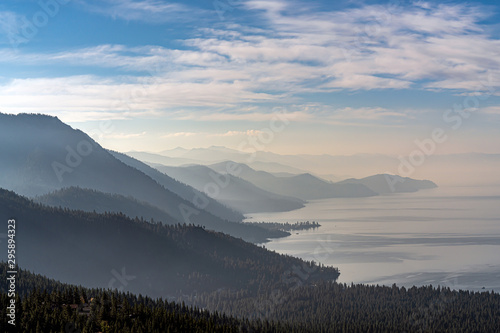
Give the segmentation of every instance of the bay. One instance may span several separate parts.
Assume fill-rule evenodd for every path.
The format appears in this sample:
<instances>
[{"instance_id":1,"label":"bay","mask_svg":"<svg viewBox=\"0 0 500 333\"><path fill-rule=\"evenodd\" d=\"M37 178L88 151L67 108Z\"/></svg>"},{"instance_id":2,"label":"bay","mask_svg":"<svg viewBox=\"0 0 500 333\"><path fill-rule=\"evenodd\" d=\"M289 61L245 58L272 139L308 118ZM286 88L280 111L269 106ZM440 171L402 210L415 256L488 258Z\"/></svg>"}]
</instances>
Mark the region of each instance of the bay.
<instances>
[{"instance_id":1,"label":"bay","mask_svg":"<svg viewBox=\"0 0 500 333\"><path fill-rule=\"evenodd\" d=\"M344 283L361 283L406 286L439 285L456 289L500 291L500 186L485 187L447 187L410 193L403 193L364 198L336 198L310 201L304 208L290 212L249 214L246 221L284 222L315 221L322 225L317 229L294 232L289 237L273 240L262 245L269 249L339 268L341 274L338 281Z\"/></svg>"}]
</instances>

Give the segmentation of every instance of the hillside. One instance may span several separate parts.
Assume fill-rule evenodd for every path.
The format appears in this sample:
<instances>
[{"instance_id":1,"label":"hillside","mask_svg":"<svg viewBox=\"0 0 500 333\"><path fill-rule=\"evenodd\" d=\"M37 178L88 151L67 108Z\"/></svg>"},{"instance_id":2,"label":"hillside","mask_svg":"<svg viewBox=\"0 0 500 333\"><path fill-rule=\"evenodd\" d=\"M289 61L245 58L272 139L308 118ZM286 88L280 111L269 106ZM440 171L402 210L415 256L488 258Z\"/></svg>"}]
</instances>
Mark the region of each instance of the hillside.
<instances>
[{"instance_id":1,"label":"hillside","mask_svg":"<svg viewBox=\"0 0 500 333\"><path fill-rule=\"evenodd\" d=\"M122 214L101 214L47 207L35 203L10 191L0 190L0 221L16 218L16 255L19 264L28 269L61 281L93 287L106 287L119 285L132 292L165 297L171 295L189 294L195 291L212 291L222 288L239 289L243 288L250 292L272 288L281 278L284 272L295 266L310 265L299 259L275 253L224 234L205 230L201 227L176 225L168 226L129 218ZM331 268L316 269L318 278L333 280L338 276L338 270ZM0 254L0 260L6 261L6 250ZM122 276L119 282L115 276Z\"/></svg>"},{"instance_id":2,"label":"hillside","mask_svg":"<svg viewBox=\"0 0 500 333\"><path fill-rule=\"evenodd\" d=\"M197 297L196 305L204 308L236 316L247 316L251 319L265 319L294 325L296 332L331 332L335 333L356 332L442 332L452 333L498 332L498 323L500 319L500 294L486 291L482 292L457 291L444 287L427 286L410 288L391 286L343 284L322 282L309 286L301 284L296 280L292 280L281 293L244 298L238 295L225 293L214 293Z\"/></svg>"},{"instance_id":3,"label":"hillside","mask_svg":"<svg viewBox=\"0 0 500 333\"><path fill-rule=\"evenodd\" d=\"M162 299L158 299L112 290L93 289L62 283L22 269L18 269L18 288L16 325L12 326L7 322L10 318L6 315L0 316L0 332L81 332L85 333L96 332L145 332L150 333L181 332L253 332L286 333L291 331L290 325L283 324L279 325L265 321L238 319L224 314L214 313ZM5 310L11 299L4 290L8 290L6 265L0 262L0 303Z\"/></svg>"},{"instance_id":4,"label":"hillside","mask_svg":"<svg viewBox=\"0 0 500 333\"><path fill-rule=\"evenodd\" d=\"M180 167L171 167L158 164L152 164L153 167L166 174L201 191L207 191L207 195L211 195L220 202L234 209L243 213L268 212L277 212L293 210L304 207L303 201L298 199L269 192L258 187L247 181L229 174L223 175L218 173L206 166L199 165Z\"/></svg>"},{"instance_id":5,"label":"hillside","mask_svg":"<svg viewBox=\"0 0 500 333\"><path fill-rule=\"evenodd\" d=\"M131 197L127 197L115 194L110 194L88 189L84 189L77 187L71 187L59 190L40 196L33 198L33 201L48 206L66 208L76 210L81 210L86 212L109 213L122 213L131 218L142 218L149 222L152 219L171 225L179 222L162 210L145 202L141 202Z\"/></svg>"},{"instance_id":6,"label":"hillside","mask_svg":"<svg viewBox=\"0 0 500 333\"><path fill-rule=\"evenodd\" d=\"M143 332L152 333L175 332L235 332L303 333L327 332L496 332L500 315L500 295L487 292L473 293L466 291L453 291L447 288L422 287L409 289L385 286L351 285L324 282L316 283L312 286L298 284L296 279L290 279L288 288L281 292L276 290L270 295L262 294L258 297L247 298L244 292L237 293L217 292L207 295L197 295L195 303L208 303L209 311L204 307L187 306L183 303L131 294L118 290L93 289L62 283L22 269L18 269L16 301L19 309L16 318L16 329L7 323L8 316L0 316L0 332L7 332L122 332ZM0 303L6 308L10 298L4 290L8 290L6 265L0 262Z\"/></svg>"}]
</instances>

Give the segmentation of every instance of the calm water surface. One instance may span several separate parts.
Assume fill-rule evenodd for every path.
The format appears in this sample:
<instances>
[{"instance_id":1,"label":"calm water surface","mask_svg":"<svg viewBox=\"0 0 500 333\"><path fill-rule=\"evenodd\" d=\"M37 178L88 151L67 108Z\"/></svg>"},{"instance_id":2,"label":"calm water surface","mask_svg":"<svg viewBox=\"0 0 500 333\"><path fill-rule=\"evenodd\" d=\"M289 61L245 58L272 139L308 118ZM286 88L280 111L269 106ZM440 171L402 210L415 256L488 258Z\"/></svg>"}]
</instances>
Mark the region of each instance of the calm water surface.
<instances>
[{"instance_id":1,"label":"calm water surface","mask_svg":"<svg viewBox=\"0 0 500 333\"><path fill-rule=\"evenodd\" d=\"M395 284L409 287L428 284L446 286L454 289L493 290L500 293L500 186L475 188L439 188L415 193L387 195L367 198L314 200L308 203L304 208L290 212L249 214L247 221L270 221L277 222L316 221L322 226L314 230L294 232L290 237L272 240L264 245L269 249L340 268L339 282L352 283Z\"/></svg>"}]
</instances>

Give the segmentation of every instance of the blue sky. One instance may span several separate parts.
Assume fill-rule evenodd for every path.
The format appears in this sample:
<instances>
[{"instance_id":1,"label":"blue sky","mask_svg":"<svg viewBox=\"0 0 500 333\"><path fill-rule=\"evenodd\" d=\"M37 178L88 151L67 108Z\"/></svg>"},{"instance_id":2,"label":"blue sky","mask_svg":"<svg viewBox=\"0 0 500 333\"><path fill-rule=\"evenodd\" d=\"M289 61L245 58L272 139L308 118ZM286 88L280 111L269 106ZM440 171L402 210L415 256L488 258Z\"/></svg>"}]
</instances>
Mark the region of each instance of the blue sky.
<instances>
[{"instance_id":1,"label":"blue sky","mask_svg":"<svg viewBox=\"0 0 500 333\"><path fill-rule=\"evenodd\" d=\"M459 2L455 1L290 1L230 0L174 2L159 0L7 0L0 3L0 111L8 113L32 112L56 115L62 120L89 133L105 147L122 151L136 150L159 151L180 146L188 148L221 145L236 148L251 137L264 141L263 149L280 153L351 154L361 153L408 154L415 148L415 140L431 138L433 129L442 128L449 139L438 145L437 153L483 152L500 153L500 6L494 1ZM285 113L287 120L283 130L273 132L272 140L263 140L277 112Z\"/></svg>"}]
</instances>

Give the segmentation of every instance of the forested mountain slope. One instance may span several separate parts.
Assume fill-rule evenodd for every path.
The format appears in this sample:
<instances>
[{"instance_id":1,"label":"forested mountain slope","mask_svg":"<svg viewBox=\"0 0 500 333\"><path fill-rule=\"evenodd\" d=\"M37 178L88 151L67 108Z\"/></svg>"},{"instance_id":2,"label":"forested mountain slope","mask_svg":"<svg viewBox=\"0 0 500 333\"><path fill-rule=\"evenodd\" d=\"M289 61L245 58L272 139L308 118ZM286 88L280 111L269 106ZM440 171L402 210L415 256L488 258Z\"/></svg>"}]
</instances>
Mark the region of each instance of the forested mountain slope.
<instances>
[{"instance_id":1,"label":"forested mountain slope","mask_svg":"<svg viewBox=\"0 0 500 333\"><path fill-rule=\"evenodd\" d=\"M253 292L271 288L280 281L285 271L306 264L303 260L279 254L221 233L209 231L197 226L181 225L169 226L129 218L122 214L101 214L42 206L8 191L0 190L0 221L16 218L16 257L22 267L65 282L95 287L104 287L120 285L127 290L154 296L164 296L213 291L221 288L238 290L243 289ZM316 275L318 279L336 279L338 271L332 268L320 268ZM0 260L6 260L6 250L0 253ZM119 279L117 275L131 277ZM271 231L278 234L282 231Z\"/></svg>"}]
</instances>

